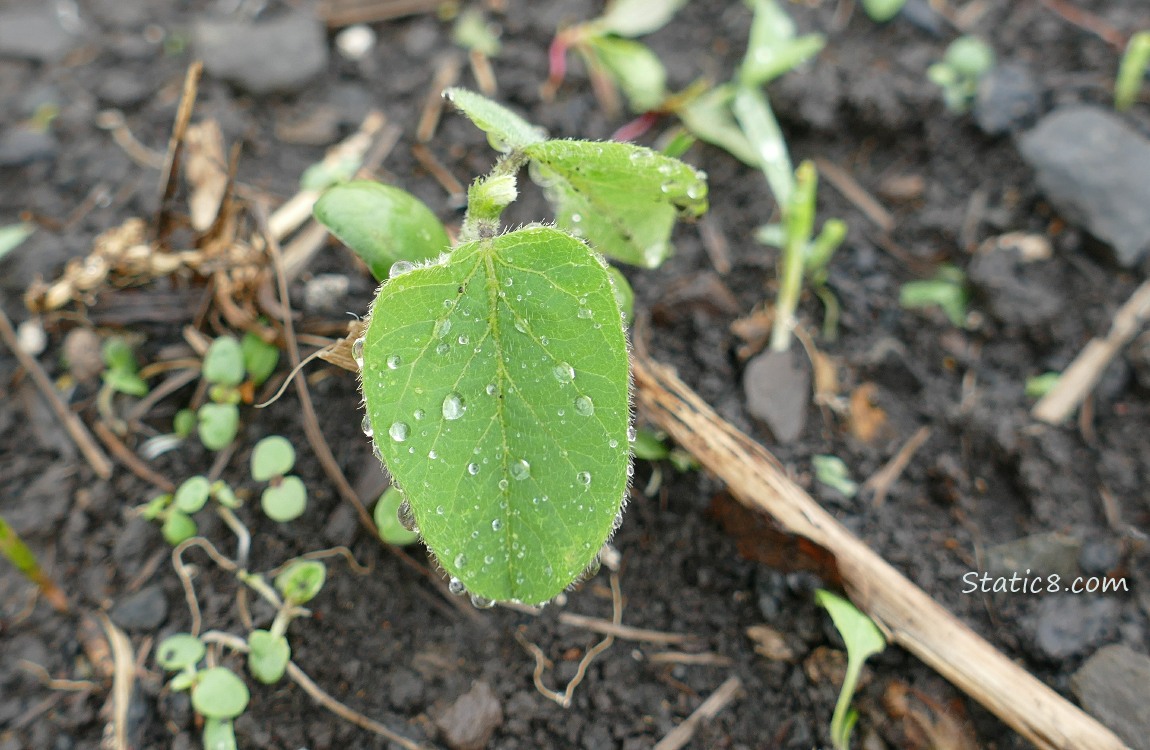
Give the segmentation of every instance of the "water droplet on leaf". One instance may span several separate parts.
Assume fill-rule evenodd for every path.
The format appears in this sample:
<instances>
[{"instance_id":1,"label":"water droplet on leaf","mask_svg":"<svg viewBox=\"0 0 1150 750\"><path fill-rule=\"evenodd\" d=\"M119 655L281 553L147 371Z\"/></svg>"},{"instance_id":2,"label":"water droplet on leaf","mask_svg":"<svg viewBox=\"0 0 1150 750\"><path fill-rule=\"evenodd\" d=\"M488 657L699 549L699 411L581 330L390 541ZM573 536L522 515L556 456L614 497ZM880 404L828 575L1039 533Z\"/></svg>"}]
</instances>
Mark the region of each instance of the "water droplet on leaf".
<instances>
[{"instance_id":1,"label":"water droplet on leaf","mask_svg":"<svg viewBox=\"0 0 1150 750\"><path fill-rule=\"evenodd\" d=\"M448 420L456 420L462 417L466 410L466 406L458 393L453 392L447 395L442 404L442 413L444 418Z\"/></svg>"},{"instance_id":2,"label":"water droplet on leaf","mask_svg":"<svg viewBox=\"0 0 1150 750\"><path fill-rule=\"evenodd\" d=\"M394 262L389 270L389 279L394 279L407 273L415 269L416 265L409 261L402 260Z\"/></svg>"},{"instance_id":3,"label":"water droplet on leaf","mask_svg":"<svg viewBox=\"0 0 1150 750\"><path fill-rule=\"evenodd\" d=\"M389 356L386 360L386 364L389 369L394 370L398 368L401 362L399 355L394 354Z\"/></svg>"},{"instance_id":4,"label":"water droplet on leaf","mask_svg":"<svg viewBox=\"0 0 1150 750\"><path fill-rule=\"evenodd\" d=\"M403 422L395 422L389 429L389 434L392 439L397 442L402 442L407 439L409 432L409 426Z\"/></svg>"},{"instance_id":5,"label":"water droplet on leaf","mask_svg":"<svg viewBox=\"0 0 1150 750\"><path fill-rule=\"evenodd\" d=\"M553 369L553 374L556 380L561 384L565 385L572 382L575 376L575 372L572 366L568 363L564 361L557 364Z\"/></svg>"},{"instance_id":6,"label":"water droplet on leaf","mask_svg":"<svg viewBox=\"0 0 1150 750\"><path fill-rule=\"evenodd\" d=\"M594 412L594 406L592 400L586 396L580 396L575 400L574 404L576 412L582 416L591 416Z\"/></svg>"},{"instance_id":7,"label":"water droplet on leaf","mask_svg":"<svg viewBox=\"0 0 1150 750\"><path fill-rule=\"evenodd\" d=\"M517 480L526 480L530 475L530 464L525 460L519 459L511 463L509 470L512 477Z\"/></svg>"}]
</instances>

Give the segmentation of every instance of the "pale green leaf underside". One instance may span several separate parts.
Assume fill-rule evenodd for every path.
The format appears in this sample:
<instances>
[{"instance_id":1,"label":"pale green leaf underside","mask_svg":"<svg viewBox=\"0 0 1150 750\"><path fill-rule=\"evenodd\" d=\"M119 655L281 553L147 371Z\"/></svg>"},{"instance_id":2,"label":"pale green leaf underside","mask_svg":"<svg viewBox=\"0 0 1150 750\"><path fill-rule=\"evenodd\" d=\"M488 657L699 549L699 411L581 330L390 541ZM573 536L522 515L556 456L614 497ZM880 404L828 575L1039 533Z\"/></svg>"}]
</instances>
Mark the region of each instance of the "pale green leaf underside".
<instances>
[{"instance_id":1,"label":"pale green leaf underside","mask_svg":"<svg viewBox=\"0 0 1150 750\"><path fill-rule=\"evenodd\" d=\"M546 140L546 133L540 128L533 125L507 108L471 91L460 88L450 88L445 91L445 95L455 106L466 114L478 128L487 133L489 141L496 150L506 153L515 150L520 150L531 144Z\"/></svg>"},{"instance_id":2,"label":"pale green leaf underside","mask_svg":"<svg viewBox=\"0 0 1150 750\"><path fill-rule=\"evenodd\" d=\"M605 13L598 19L597 24L610 32L621 36L634 37L651 33L665 26L679 9L685 5L688 0L615 0L608 7Z\"/></svg>"},{"instance_id":3,"label":"pale green leaf underside","mask_svg":"<svg viewBox=\"0 0 1150 750\"><path fill-rule=\"evenodd\" d=\"M650 48L640 42L613 36L598 36L588 41L600 61L611 73L618 83L634 112L641 113L657 108L666 97L666 73L663 64Z\"/></svg>"},{"instance_id":4,"label":"pale green leaf underside","mask_svg":"<svg viewBox=\"0 0 1150 750\"><path fill-rule=\"evenodd\" d=\"M652 268L657 266L671 254L670 236L675 219L680 215L698 216L707 209L707 187L705 175L684 163L645 148L624 143L553 140L532 145L523 150L531 159L531 177L543 187L557 214L557 223L574 234L585 239L598 251L619 261Z\"/></svg>"},{"instance_id":5,"label":"pale green leaf underside","mask_svg":"<svg viewBox=\"0 0 1150 750\"><path fill-rule=\"evenodd\" d=\"M609 536L627 486L629 405L628 355L619 309L606 268L587 246L555 228L533 227L457 247L447 262L414 270L385 282L374 304L363 350L362 387L375 440L392 476L404 491L424 539L447 572L459 579L471 593L491 599L541 603L556 595L580 575Z\"/></svg>"}]
</instances>

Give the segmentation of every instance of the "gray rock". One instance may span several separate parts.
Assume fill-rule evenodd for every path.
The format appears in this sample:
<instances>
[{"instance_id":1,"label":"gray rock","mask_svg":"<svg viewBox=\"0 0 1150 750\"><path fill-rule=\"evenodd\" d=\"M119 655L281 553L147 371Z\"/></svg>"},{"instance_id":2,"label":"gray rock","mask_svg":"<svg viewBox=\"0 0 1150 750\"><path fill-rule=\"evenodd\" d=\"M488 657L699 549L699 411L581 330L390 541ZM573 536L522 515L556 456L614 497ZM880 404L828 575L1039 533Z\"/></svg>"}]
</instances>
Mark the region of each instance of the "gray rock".
<instances>
[{"instance_id":1,"label":"gray rock","mask_svg":"<svg viewBox=\"0 0 1150 750\"><path fill-rule=\"evenodd\" d=\"M1146 708L1147 688L1150 684L1150 657L1119 644L1099 649L1070 679L1071 688L1083 708L1120 736L1134 750L1150 750L1150 712Z\"/></svg>"},{"instance_id":2,"label":"gray rock","mask_svg":"<svg viewBox=\"0 0 1150 750\"><path fill-rule=\"evenodd\" d=\"M979 128L989 135L1000 135L1023 128L1032 122L1038 110L1040 99L1038 86L1028 67L1017 64L1007 64L994 68L980 80L974 107L974 116Z\"/></svg>"},{"instance_id":3,"label":"gray rock","mask_svg":"<svg viewBox=\"0 0 1150 750\"><path fill-rule=\"evenodd\" d=\"M1059 291L1059 265L1050 261L1026 262L1016 248L992 250L975 254L968 268L968 279L980 296L984 298L993 317L1004 325L1033 328L1046 326L1065 310L1066 300Z\"/></svg>"},{"instance_id":4,"label":"gray rock","mask_svg":"<svg viewBox=\"0 0 1150 750\"><path fill-rule=\"evenodd\" d=\"M796 345L783 352L768 350L754 357L747 366L743 382L747 409L751 415L765 423L777 441L788 444L798 438L804 427L811 396L810 385L810 374L800 348Z\"/></svg>"},{"instance_id":5,"label":"gray rock","mask_svg":"<svg viewBox=\"0 0 1150 750\"><path fill-rule=\"evenodd\" d=\"M486 746L493 733L503 722L503 712L498 698L490 686L485 682L480 681L475 683L469 691L461 696L437 719L436 723L446 744L454 750L480 750Z\"/></svg>"},{"instance_id":6,"label":"gray rock","mask_svg":"<svg viewBox=\"0 0 1150 750\"><path fill-rule=\"evenodd\" d=\"M293 12L271 20L253 23L230 21L198 21L193 28L193 40L197 55L202 59L209 74L230 81L250 93L259 95L277 92L290 93L299 91L312 79L324 70L328 61L328 49L324 26L313 14L306 12Z\"/></svg>"},{"instance_id":7,"label":"gray rock","mask_svg":"<svg viewBox=\"0 0 1150 750\"><path fill-rule=\"evenodd\" d=\"M0 168L25 166L36 161L54 159L58 148L58 141L49 133L17 126L0 133Z\"/></svg>"},{"instance_id":8,"label":"gray rock","mask_svg":"<svg viewBox=\"0 0 1150 750\"><path fill-rule=\"evenodd\" d=\"M1014 573L1024 577L1057 575L1064 579L1073 578L1078 571L1078 559L1082 543L1079 538L1057 533L1049 533L1025 537L988 548L985 553L985 569L993 576L1009 576Z\"/></svg>"},{"instance_id":9,"label":"gray rock","mask_svg":"<svg viewBox=\"0 0 1150 750\"><path fill-rule=\"evenodd\" d=\"M103 103L116 107L129 107L143 102L152 92L150 85L143 77L128 71L114 69L106 71L97 88L97 95Z\"/></svg>"},{"instance_id":10,"label":"gray rock","mask_svg":"<svg viewBox=\"0 0 1150 750\"><path fill-rule=\"evenodd\" d=\"M1112 599L1066 594L1047 597L1040 605L1033 623L1034 640L1033 645L1038 655L1054 661L1059 661L1083 653L1108 635L1116 622L1119 611L1118 604ZM1062 585L1069 585L1071 581L1063 578Z\"/></svg>"},{"instance_id":11,"label":"gray rock","mask_svg":"<svg viewBox=\"0 0 1150 750\"><path fill-rule=\"evenodd\" d=\"M1119 543L1111 539L1095 539L1085 542L1079 554L1079 566L1083 572L1089 575L1103 576L1116 569L1121 559L1121 549Z\"/></svg>"},{"instance_id":12,"label":"gray rock","mask_svg":"<svg viewBox=\"0 0 1150 750\"><path fill-rule=\"evenodd\" d=\"M1135 267L1150 247L1150 211L1146 211L1146 196L1150 195L1150 141L1128 127L1119 117L1100 109L1083 106L1059 108L1020 138L1022 158L1035 170L1038 183L1052 204L1070 221L1079 225L1113 248L1118 262L1125 267Z\"/></svg>"},{"instance_id":13,"label":"gray rock","mask_svg":"<svg viewBox=\"0 0 1150 750\"><path fill-rule=\"evenodd\" d=\"M159 584L147 585L138 591L119 600L111 609L109 615L110 619L122 629L135 631L153 631L166 621L168 614L168 605L166 596Z\"/></svg>"},{"instance_id":14,"label":"gray rock","mask_svg":"<svg viewBox=\"0 0 1150 750\"><path fill-rule=\"evenodd\" d=\"M42 62L54 62L64 57L76 42L76 38L61 26L52 4L46 2L0 10L0 57L11 57Z\"/></svg>"}]
</instances>

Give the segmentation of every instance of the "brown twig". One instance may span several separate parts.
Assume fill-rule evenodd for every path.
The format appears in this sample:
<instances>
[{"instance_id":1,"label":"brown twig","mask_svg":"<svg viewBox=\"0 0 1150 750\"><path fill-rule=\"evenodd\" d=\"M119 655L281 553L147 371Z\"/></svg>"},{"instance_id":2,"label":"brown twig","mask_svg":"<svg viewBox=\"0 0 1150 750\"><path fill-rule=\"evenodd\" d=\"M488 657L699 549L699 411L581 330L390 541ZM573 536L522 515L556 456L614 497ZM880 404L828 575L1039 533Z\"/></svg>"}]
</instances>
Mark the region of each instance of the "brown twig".
<instances>
[{"instance_id":1,"label":"brown twig","mask_svg":"<svg viewBox=\"0 0 1150 750\"><path fill-rule=\"evenodd\" d=\"M742 689L741 680L736 676L732 676L723 683L686 719L655 745L655 750L678 750L688 744L692 739L700 724L715 717L738 696Z\"/></svg>"},{"instance_id":2,"label":"brown twig","mask_svg":"<svg viewBox=\"0 0 1150 750\"><path fill-rule=\"evenodd\" d=\"M832 162L823 158L815 158L817 169L829 183L833 186L881 230L888 233L895 228L895 219L882 205L845 170Z\"/></svg>"},{"instance_id":3,"label":"brown twig","mask_svg":"<svg viewBox=\"0 0 1150 750\"><path fill-rule=\"evenodd\" d=\"M1112 732L1011 661L907 579L837 521L786 475L785 469L767 450L724 420L668 368L646 358L641 335L637 337L632 362L639 408L681 446L692 453L706 469L727 483L729 490L742 504L770 515L784 532L802 537L833 553L847 593L856 605L876 622L890 641L902 645L1041 749L1125 750L1125 744Z\"/></svg>"},{"instance_id":4,"label":"brown twig","mask_svg":"<svg viewBox=\"0 0 1150 750\"><path fill-rule=\"evenodd\" d=\"M872 502L876 507L884 504L885 498L894 482L899 478L914 455L929 438L931 432L928 427L923 426L918 429L889 461L862 484L862 489L873 491Z\"/></svg>"},{"instance_id":5,"label":"brown twig","mask_svg":"<svg viewBox=\"0 0 1150 750\"><path fill-rule=\"evenodd\" d=\"M1128 41L1127 36L1096 15L1074 5L1066 0L1040 0L1041 4L1069 23L1096 35L1120 53L1124 50Z\"/></svg>"},{"instance_id":6,"label":"brown twig","mask_svg":"<svg viewBox=\"0 0 1150 750\"><path fill-rule=\"evenodd\" d=\"M181 154L184 136L193 111L198 92L198 86L203 70L203 63L197 60L190 64L186 73L181 98L169 143L160 182L162 190L160 203L153 228L155 241L160 245L164 244L169 227L169 204L177 189Z\"/></svg>"},{"instance_id":7,"label":"brown twig","mask_svg":"<svg viewBox=\"0 0 1150 750\"><path fill-rule=\"evenodd\" d=\"M17 359L21 366L32 378L42 395L48 402L52 410L97 476L105 480L111 477L113 465L110 459L101 449L78 416L70 410L61 398L47 375L37 360L21 348L10 320L0 308L0 336Z\"/></svg>"},{"instance_id":8,"label":"brown twig","mask_svg":"<svg viewBox=\"0 0 1150 750\"><path fill-rule=\"evenodd\" d=\"M462 204L465 199L466 189L462 184L438 158L422 142L412 145L411 153L420 163L443 188L448 193L450 202Z\"/></svg>"},{"instance_id":9,"label":"brown twig","mask_svg":"<svg viewBox=\"0 0 1150 750\"><path fill-rule=\"evenodd\" d=\"M416 130L416 138L421 143L427 143L434 137L444 106L443 90L457 83L461 68L461 64L458 54L448 54L440 60L424 102Z\"/></svg>"},{"instance_id":10,"label":"brown twig","mask_svg":"<svg viewBox=\"0 0 1150 750\"><path fill-rule=\"evenodd\" d=\"M96 435L118 461L136 476L168 493L174 492L175 486L173 482L156 472L132 451L100 420L94 422L93 429Z\"/></svg>"},{"instance_id":11,"label":"brown twig","mask_svg":"<svg viewBox=\"0 0 1150 750\"><path fill-rule=\"evenodd\" d=\"M652 663L702 666L729 666L733 664L733 659L726 655L715 653L687 653L666 651L646 655L646 661Z\"/></svg>"},{"instance_id":12,"label":"brown twig","mask_svg":"<svg viewBox=\"0 0 1150 750\"><path fill-rule=\"evenodd\" d=\"M287 675L321 706L345 720L359 727L375 733L408 750L427 750L427 746L415 742L395 732L384 725L345 705L319 687L294 661L289 661L287 667ZM204 641L218 644L242 653L249 653L249 647L243 639L229 633L218 631L207 631L200 637Z\"/></svg>"},{"instance_id":13,"label":"brown twig","mask_svg":"<svg viewBox=\"0 0 1150 750\"><path fill-rule=\"evenodd\" d=\"M1059 378L1056 386L1037 402L1030 413L1034 418L1052 424L1061 423L1083 400L1099 381L1107 366L1138 333L1150 317L1150 280L1143 282L1115 314L1109 331L1105 337L1092 339Z\"/></svg>"},{"instance_id":14,"label":"brown twig","mask_svg":"<svg viewBox=\"0 0 1150 750\"><path fill-rule=\"evenodd\" d=\"M131 642L128 638L102 611L98 616L110 645L114 666L112 694L112 749L117 750L129 750L128 734L128 715L136 672Z\"/></svg>"},{"instance_id":15,"label":"brown twig","mask_svg":"<svg viewBox=\"0 0 1150 750\"><path fill-rule=\"evenodd\" d=\"M319 15L330 29L361 23L374 23L391 20L407 16L433 12L442 5L442 0L327 0L320 5Z\"/></svg>"},{"instance_id":16,"label":"brown twig","mask_svg":"<svg viewBox=\"0 0 1150 750\"><path fill-rule=\"evenodd\" d=\"M687 643L697 639L694 635L664 632L633 627L620 624L613 620L609 621L577 614L564 612L559 615L559 622L571 626L585 629L602 634L606 634L626 640L667 645Z\"/></svg>"}]
</instances>

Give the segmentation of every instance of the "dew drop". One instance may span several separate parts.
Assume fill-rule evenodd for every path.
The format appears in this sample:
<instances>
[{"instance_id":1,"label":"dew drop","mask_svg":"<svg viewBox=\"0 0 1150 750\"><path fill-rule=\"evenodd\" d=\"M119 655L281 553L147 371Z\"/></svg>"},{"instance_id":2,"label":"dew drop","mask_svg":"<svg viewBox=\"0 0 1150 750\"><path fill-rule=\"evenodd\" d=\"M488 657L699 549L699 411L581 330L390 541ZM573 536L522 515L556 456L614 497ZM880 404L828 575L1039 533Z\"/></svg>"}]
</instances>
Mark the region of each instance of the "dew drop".
<instances>
[{"instance_id":1,"label":"dew drop","mask_svg":"<svg viewBox=\"0 0 1150 750\"><path fill-rule=\"evenodd\" d=\"M442 414L445 419L450 420L456 420L462 417L466 410L466 406L458 393L452 392L446 396L442 404Z\"/></svg>"},{"instance_id":2,"label":"dew drop","mask_svg":"<svg viewBox=\"0 0 1150 750\"><path fill-rule=\"evenodd\" d=\"M395 370L398 368L401 362L401 358L397 354L393 354L386 358L386 364L388 369Z\"/></svg>"},{"instance_id":3,"label":"dew drop","mask_svg":"<svg viewBox=\"0 0 1150 750\"><path fill-rule=\"evenodd\" d=\"M504 282L505 286L509 287L513 286L515 280L511 277L507 277Z\"/></svg>"},{"instance_id":4,"label":"dew drop","mask_svg":"<svg viewBox=\"0 0 1150 750\"><path fill-rule=\"evenodd\" d=\"M509 488L509 483L506 479L502 479L498 482L498 486L501 491L505 491Z\"/></svg>"},{"instance_id":5,"label":"dew drop","mask_svg":"<svg viewBox=\"0 0 1150 750\"><path fill-rule=\"evenodd\" d=\"M436 514L440 516L446 515L445 514L445 507L442 505L440 505L436 507Z\"/></svg>"},{"instance_id":6,"label":"dew drop","mask_svg":"<svg viewBox=\"0 0 1150 750\"><path fill-rule=\"evenodd\" d=\"M702 198L706 193L706 188L704 184L700 182L691 183L687 188L686 193L690 199L695 200Z\"/></svg>"},{"instance_id":7,"label":"dew drop","mask_svg":"<svg viewBox=\"0 0 1150 750\"><path fill-rule=\"evenodd\" d=\"M571 383L575 376L575 372L572 366L568 363L564 361L557 364L553 369L553 374L556 380L561 384L565 385Z\"/></svg>"},{"instance_id":8,"label":"dew drop","mask_svg":"<svg viewBox=\"0 0 1150 750\"><path fill-rule=\"evenodd\" d=\"M439 455L438 452L433 449L429 451L428 456L429 460L434 460L438 459Z\"/></svg>"},{"instance_id":9,"label":"dew drop","mask_svg":"<svg viewBox=\"0 0 1150 750\"><path fill-rule=\"evenodd\" d=\"M372 448L373 454L379 461L383 462L383 457L382 452L378 444L372 442Z\"/></svg>"},{"instance_id":10,"label":"dew drop","mask_svg":"<svg viewBox=\"0 0 1150 750\"><path fill-rule=\"evenodd\" d=\"M480 468L478 464L473 462L468 464L467 469L468 473L473 476L478 474Z\"/></svg>"},{"instance_id":11,"label":"dew drop","mask_svg":"<svg viewBox=\"0 0 1150 750\"><path fill-rule=\"evenodd\" d=\"M492 520L491 527L493 531L499 531L502 527L502 521L497 518Z\"/></svg>"},{"instance_id":12,"label":"dew drop","mask_svg":"<svg viewBox=\"0 0 1150 750\"><path fill-rule=\"evenodd\" d=\"M417 526L413 511L408 501L405 498L398 507L397 512L397 517L401 525L407 530L413 532L417 532Z\"/></svg>"},{"instance_id":13,"label":"dew drop","mask_svg":"<svg viewBox=\"0 0 1150 750\"><path fill-rule=\"evenodd\" d=\"M591 416L594 412L594 405L590 397L584 396L580 396L575 400L574 404L576 412L582 416Z\"/></svg>"},{"instance_id":14,"label":"dew drop","mask_svg":"<svg viewBox=\"0 0 1150 750\"><path fill-rule=\"evenodd\" d=\"M409 261L402 260L394 262L389 270L389 279L394 279L407 273L415 269L416 265Z\"/></svg>"},{"instance_id":15,"label":"dew drop","mask_svg":"<svg viewBox=\"0 0 1150 750\"><path fill-rule=\"evenodd\" d=\"M516 319L514 326L516 330L520 333L527 333L526 327L522 320Z\"/></svg>"},{"instance_id":16,"label":"dew drop","mask_svg":"<svg viewBox=\"0 0 1150 750\"><path fill-rule=\"evenodd\" d=\"M465 346L469 344L469 337L464 334L460 334L457 339L459 345Z\"/></svg>"},{"instance_id":17,"label":"dew drop","mask_svg":"<svg viewBox=\"0 0 1150 750\"><path fill-rule=\"evenodd\" d=\"M591 474L586 471L580 471L576 476L577 481L581 484L585 486L589 485L591 481Z\"/></svg>"},{"instance_id":18,"label":"dew drop","mask_svg":"<svg viewBox=\"0 0 1150 750\"><path fill-rule=\"evenodd\" d=\"M365 436L371 438L374 433L372 424L368 415L365 414L361 422L361 428Z\"/></svg>"},{"instance_id":19,"label":"dew drop","mask_svg":"<svg viewBox=\"0 0 1150 750\"><path fill-rule=\"evenodd\" d=\"M590 319L593 315L592 311L588 308L580 307L577 312L577 317L581 319Z\"/></svg>"},{"instance_id":20,"label":"dew drop","mask_svg":"<svg viewBox=\"0 0 1150 750\"><path fill-rule=\"evenodd\" d=\"M540 344L546 347L549 343L549 338L545 336L541 336L540 339Z\"/></svg>"},{"instance_id":21,"label":"dew drop","mask_svg":"<svg viewBox=\"0 0 1150 750\"><path fill-rule=\"evenodd\" d=\"M465 585L457 578L453 577L449 579L448 588L449 592L455 595L460 595L466 592Z\"/></svg>"},{"instance_id":22,"label":"dew drop","mask_svg":"<svg viewBox=\"0 0 1150 750\"><path fill-rule=\"evenodd\" d=\"M608 443L609 447L613 449L617 448L619 444L617 440L612 438Z\"/></svg>"},{"instance_id":23,"label":"dew drop","mask_svg":"<svg viewBox=\"0 0 1150 750\"><path fill-rule=\"evenodd\" d=\"M632 443L636 441L637 437L637 432L635 426L629 426L627 430L627 437L628 441Z\"/></svg>"},{"instance_id":24,"label":"dew drop","mask_svg":"<svg viewBox=\"0 0 1150 750\"><path fill-rule=\"evenodd\" d=\"M495 559L493 555L486 555L484 558L484 564L489 565L493 564Z\"/></svg>"},{"instance_id":25,"label":"dew drop","mask_svg":"<svg viewBox=\"0 0 1150 750\"><path fill-rule=\"evenodd\" d=\"M407 439L409 432L409 426L403 422L396 422L391 425L388 432L391 438L397 442L403 442Z\"/></svg>"},{"instance_id":26,"label":"dew drop","mask_svg":"<svg viewBox=\"0 0 1150 750\"><path fill-rule=\"evenodd\" d=\"M488 396L495 396L497 389L495 383L490 383L486 386L485 391Z\"/></svg>"},{"instance_id":27,"label":"dew drop","mask_svg":"<svg viewBox=\"0 0 1150 750\"><path fill-rule=\"evenodd\" d=\"M581 222L583 217L578 213L572 213L570 217L571 222L576 223Z\"/></svg>"},{"instance_id":28,"label":"dew drop","mask_svg":"<svg viewBox=\"0 0 1150 750\"><path fill-rule=\"evenodd\" d=\"M359 337L352 343L352 354L358 368L362 371L364 362L363 354L365 343L365 337Z\"/></svg>"},{"instance_id":29,"label":"dew drop","mask_svg":"<svg viewBox=\"0 0 1150 750\"><path fill-rule=\"evenodd\" d=\"M437 345L436 349L436 353L442 356L447 354L449 350L449 346L446 342L442 342Z\"/></svg>"},{"instance_id":30,"label":"dew drop","mask_svg":"<svg viewBox=\"0 0 1150 750\"><path fill-rule=\"evenodd\" d=\"M466 567L467 563L467 558L463 553L459 553L454 559L454 563L456 568L462 568Z\"/></svg>"},{"instance_id":31,"label":"dew drop","mask_svg":"<svg viewBox=\"0 0 1150 750\"><path fill-rule=\"evenodd\" d=\"M511 463L509 470L510 473L513 478L520 481L527 479L530 475L530 465L525 459L519 459Z\"/></svg>"},{"instance_id":32,"label":"dew drop","mask_svg":"<svg viewBox=\"0 0 1150 750\"><path fill-rule=\"evenodd\" d=\"M413 413L414 418L418 421L423 419L427 415L423 409L416 409Z\"/></svg>"},{"instance_id":33,"label":"dew drop","mask_svg":"<svg viewBox=\"0 0 1150 750\"><path fill-rule=\"evenodd\" d=\"M443 338L449 333L452 327L451 319L445 318L436 323L434 330L434 336L437 338Z\"/></svg>"},{"instance_id":34,"label":"dew drop","mask_svg":"<svg viewBox=\"0 0 1150 750\"><path fill-rule=\"evenodd\" d=\"M494 607L495 601L477 594L472 594L470 598L471 604L475 607L481 609L489 609Z\"/></svg>"}]
</instances>

